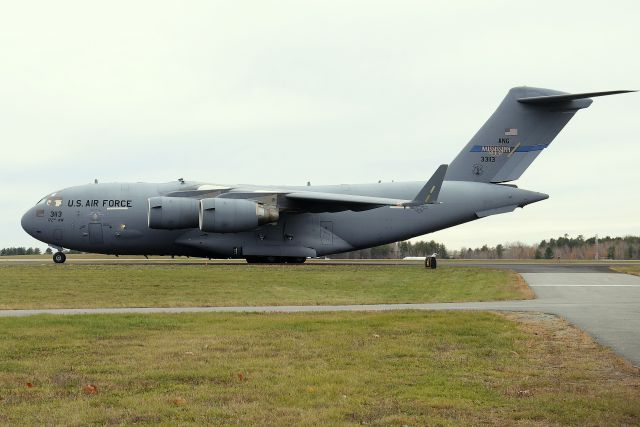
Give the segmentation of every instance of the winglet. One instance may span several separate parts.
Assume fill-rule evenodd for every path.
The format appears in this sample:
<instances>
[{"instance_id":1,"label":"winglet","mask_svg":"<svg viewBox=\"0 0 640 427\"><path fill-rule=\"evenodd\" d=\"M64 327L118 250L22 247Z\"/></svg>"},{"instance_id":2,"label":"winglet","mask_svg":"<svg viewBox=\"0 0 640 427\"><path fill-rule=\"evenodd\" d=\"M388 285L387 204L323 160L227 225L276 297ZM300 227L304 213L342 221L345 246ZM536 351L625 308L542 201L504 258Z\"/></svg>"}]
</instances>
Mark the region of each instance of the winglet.
<instances>
[{"instance_id":1,"label":"winglet","mask_svg":"<svg viewBox=\"0 0 640 427\"><path fill-rule=\"evenodd\" d=\"M437 203L437 199L445 177L448 165L444 164L439 166L431 178L427 182L411 202L405 203L404 206L416 206L426 204L432 204Z\"/></svg>"}]
</instances>

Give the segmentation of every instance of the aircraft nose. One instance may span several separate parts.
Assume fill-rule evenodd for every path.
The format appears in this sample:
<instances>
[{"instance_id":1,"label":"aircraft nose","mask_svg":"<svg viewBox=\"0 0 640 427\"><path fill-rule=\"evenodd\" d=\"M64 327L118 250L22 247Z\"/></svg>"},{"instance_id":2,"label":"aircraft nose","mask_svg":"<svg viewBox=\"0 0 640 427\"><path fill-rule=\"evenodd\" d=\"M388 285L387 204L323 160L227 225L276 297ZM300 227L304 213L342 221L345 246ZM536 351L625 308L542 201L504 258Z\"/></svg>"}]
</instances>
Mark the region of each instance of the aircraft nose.
<instances>
[{"instance_id":1,"label":"aircraft nose","mask_svg":"<svg viewBox=\"0 0 640 427\"><path fill-rule=\"evenodd\" d=\"M21 225L24 231L33 236L34 232L33 222L35 217L34 208L31 208L23 215L21 221Z\"/></svg>"}]
</instances>

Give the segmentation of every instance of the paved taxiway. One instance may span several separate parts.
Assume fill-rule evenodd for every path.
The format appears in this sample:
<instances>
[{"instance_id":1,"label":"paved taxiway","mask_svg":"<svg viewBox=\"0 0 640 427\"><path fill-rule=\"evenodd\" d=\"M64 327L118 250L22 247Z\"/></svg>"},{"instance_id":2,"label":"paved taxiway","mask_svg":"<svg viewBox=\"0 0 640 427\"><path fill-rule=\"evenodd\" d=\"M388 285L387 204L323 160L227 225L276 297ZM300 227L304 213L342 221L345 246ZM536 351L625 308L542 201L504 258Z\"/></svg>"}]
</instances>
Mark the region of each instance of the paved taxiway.
<instances>
[{"instance_id":1,"label":"paved taxiway","mask_svg":"<svg viewBox=\"0 0 640 427\"><path fill-rule=\"evenodd\" d=\"M636 365L640 367L640 277L610 272L609 268L600 264L511 264L469 263L474 266L512 269L520 273L537 295L535 300L460 303L400 304L317 306L212 307L176 307L71 309L10 310L0 310L0 317L28 316L39 314L97 314L120 313L174 313L197 312L317 312L340 311L374 311L411 309L416 310L485 310L508 311L536 311L560 315L590 334L602 344L609 346Z\"/></svg>"}]
</instances>

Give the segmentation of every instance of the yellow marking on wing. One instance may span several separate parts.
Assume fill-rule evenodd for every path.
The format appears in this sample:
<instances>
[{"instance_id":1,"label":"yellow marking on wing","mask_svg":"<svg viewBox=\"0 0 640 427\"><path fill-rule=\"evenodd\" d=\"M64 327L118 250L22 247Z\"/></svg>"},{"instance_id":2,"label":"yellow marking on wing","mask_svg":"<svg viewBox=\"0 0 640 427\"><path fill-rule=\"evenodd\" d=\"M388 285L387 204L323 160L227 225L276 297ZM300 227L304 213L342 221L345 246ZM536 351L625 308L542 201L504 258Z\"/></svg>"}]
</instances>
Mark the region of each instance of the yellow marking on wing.
<instances>
[{"instance_id":1,"label":"yellow marking on wing","mask_svg":"<svg viewBox=\"0 0 640 427\"><path fill-rule=\"evenodd\" d=\"M436 187L437 186L433 185L429 192L429 193L426 197L424 201L424 203L427 203L431 196L434 191L435 191Z\"/></svg>"}]
</instances>

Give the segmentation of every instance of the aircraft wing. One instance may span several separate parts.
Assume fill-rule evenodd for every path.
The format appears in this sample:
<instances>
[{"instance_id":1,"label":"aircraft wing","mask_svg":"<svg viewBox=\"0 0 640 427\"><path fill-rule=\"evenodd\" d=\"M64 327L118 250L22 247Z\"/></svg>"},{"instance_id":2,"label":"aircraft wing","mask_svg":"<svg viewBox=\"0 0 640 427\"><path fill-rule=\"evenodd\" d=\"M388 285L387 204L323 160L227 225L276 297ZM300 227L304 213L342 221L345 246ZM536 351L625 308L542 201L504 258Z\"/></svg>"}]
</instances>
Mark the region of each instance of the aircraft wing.
<instances>
[{"instance_id":1,"label":"aircraft wing","mask_svg":"<svg viewBox=\"0 0 640 427\"><path fill-rule=\"evenodd\" d=\"M416 195L412 200L368 196L344 194L326 193L308 191L298 192L294 192L286 194L286 198L290 200L300 201L304 201L316 204L353 205L356 209L350 210L364 210L384 206L409 207L437 203L437 199L447 170L448 165L441 165Z\"/></svg>"},{"instance_id":2,"label":"aircraft wing","mask_svg":"<svg viewBox=\"0 0 640 427\"><path fill-rule=\"evenodd\" d=\"M316 192L318 191L263 190L265 191L233 191L221 194L219 198L247 199L259 201L267 200L269 202L273 203L277 201L277 206L282 210L300 212L339 212L349 210L356 211L360 211L372 209L384 206L402 206L407 203L411 203L410 200L336 193Z\"/></svg>"},{"instance_id":3,"label":"aircraft wing","mask_svg":"<svg viewBox=\"0 0 640 427\"><path fill-rule=\"evenodd\" d=\"M338 204L361 205L363 208L369 206L369 209L382 206L403 206L403 204L411 202L410 200L356 195L333 193L306 191L300 192L292 192L285 195L287 199L291 200L315 203Z\"/></svg>"},{"instance_id":4,"label":"aircraft wing","mask_svg":"<svg viewBox=\"0 0 640 427\"><path fill-rule=\"evenodd\" d=\"M373 209L385 206L408 207L437 203L438 196L447 170L448 165L441 165L415 196L411 199L407 199L379 196L311 191L296 189L252 189L251 191L233 190L221 194L217 197L223 198L248 199L263 201L270 203L277 202L278 207L284 210L300 212L337 212L349 210L358 211Z\"/></svg>"}]
</instances>

